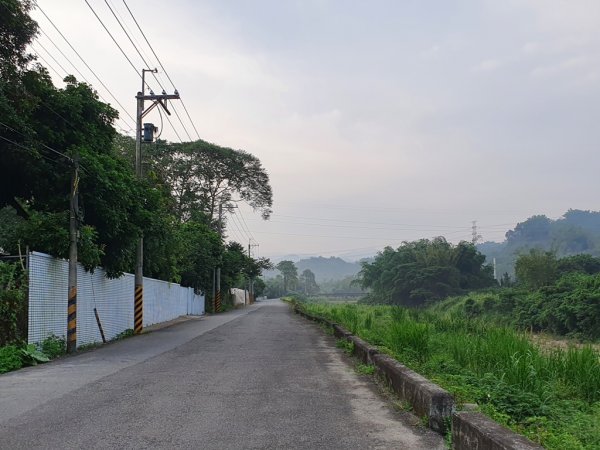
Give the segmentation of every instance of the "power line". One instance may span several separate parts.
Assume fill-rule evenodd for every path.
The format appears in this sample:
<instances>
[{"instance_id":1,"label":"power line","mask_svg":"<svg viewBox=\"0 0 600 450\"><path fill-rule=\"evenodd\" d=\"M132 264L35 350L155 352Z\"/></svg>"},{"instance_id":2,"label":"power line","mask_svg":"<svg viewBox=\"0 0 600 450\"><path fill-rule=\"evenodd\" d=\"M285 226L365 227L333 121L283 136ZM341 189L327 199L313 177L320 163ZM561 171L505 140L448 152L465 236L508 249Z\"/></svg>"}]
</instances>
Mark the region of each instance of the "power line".
<instances>
[{"instance_id":1,"label":"power line","mask_svg":"<svg viewBox=\"0 0 600 450\"><path fill-rule=\"evenodd\" d=\"M34 150L30 147L27 147L12 140L0 135L0 139L2 139L18 147L31 152ZM48 157L40 153L38 153L40 156L52 162L57 163L58 161L54 159ZM69 157L65 155L61 155L64 157L68 159L70 163L73 163L73 160Z\"/></svg>"},{"instance_id":2,"label":"power line","mask_svg":"<svg viewBox=\"0 0 600 450\"><path fill-rule=\"evenodd\" d=\"M123 55L127 60L137 75L142 78L135 66L111 33L93 8L89 3L88 0L84 0L87 5L93 13L104 29L111 38L113 42L119 49ZM173 125L169 117L167 115L167 120L171 126L179 141L183 143L183 142L179 134ZM143 81L148 89L151 89L147 82Z\"/></svg>"},{"instance_id":3,"label":"power line","mask_svg":"<svg viewBox=\"0 0 600 450\"><path fill-rule=\"evenodd\" d=\"M160 66L163 71L167 77L172 86L174 90L178 90L155 51L153 47L150 43L138 22L125 0L122 0L136 25ZM185 104L182 99L180 99L181 103L188 118L197 135L198 139L201 139L197 129L191 117Z\"/></svg>"},{"instance_id":4,"label":"power line","mask_svg":"<svg viewBox=\"0 0 600 450\"><path fill-rule=\"evenodd\" d=\"M38 39L35 43L40 46L51 59L62 69L65 74L65 77L69 75L69 71L64 68L58 61L45 47Z\"/></svg>"},{"instance_id":5,"label":"power line","mask_svg":"<svg viewBox=\"0 0 600 450\"><path fill-rule=\"evenodd\" d=\"M85 82L91 85L91 84L72 62L62 51L50 36L41 28L38 29L42 32L42 33L58 51L63 57L66 61L68 61L73 68L82 78ZM48 50L44 48L39 39L36 42L45 49L48 54ZM67 70L63 68L64 71L68 73L68 71Z\"/></svg>"},{"instance_id":6,"label":"power line","mask_svg":"<svg viewBox=\"0 0 600 450\"><path fill-rule=\"evenodd\" d=\"M396 242L401 241L399 242L405 241L405 239L397 238L389 238L378 236L379 237L361 236L352 236L330 235L322 235L306 234L290 233L272 232L268 232L254 231L254 233L272 235L296 236L301 237L307 237L330 238L354 239L367 240L382 240Z\"/></svg>"},{"instance_id":7,"label":"power line","mask_svg":"<svg viewBox=\"0 0 600 450\"><path fill-rule=\"evenodd\" d=\"M87 84L91 86L91 84L81 72L73 63L62 51L58 46L44 31L40 29L46 37L65 59L82 78ZM36 40L36 44L43 48L48 55L59 65L66 75L70 74L57 60L49 50L38 40ZM123 124L131 129L131 127L123 118L119 117L119 120L123 121ZM98 94L101 99L104 103L108 104L108 101L100 94ZM46 64L47 64L47 60L43 60ZM41 57L38 52L35 53ZM55 72L57 70L53 69Z\"/></svg>"},{"instance_id":8,"label":"power line","mask_svg":"<svg viewBox=\"0 0 600 450\"><path fill-rule=\"evenodd\" d=\"M135 120L128 111L119 101L109 88L105 84L96 73L88 64L70 42L55 24L39 5L37 2L35 2L36 6L45 17L77 56L98 81L101 85L109 94L132 121L135 124Z\"/></svg>"},{"instance_id":9,"label":"power line","mask_svg":"<svg viewBox=\"0 0 600 450\"><path fill-rule=\"evenodd\" d=\"M228 228L226 229L231 232L233 234L235 234L235 239L239 241L240 242L244 242L245 240L243 237L243 235L241 235L238 227L238 231L234 230L233 227ZM231 221L231 223L237 227L237 225L233 222L233 218Z\"/></svg>"},{"instance_id":10,"label":"power line","mask_svg":"<svg viewBox=\"0 0 600 450\"><path fill-rule=\"evenodd\" d=\"M58 77L62 79L63 78L65 78L50 64L48 62L32 45L30 45L31 49L36 56L43 62L44 62L45 66L49 68L54 72L55 72Z\"/></svg>"},{"instance_id":11,"label":"power line","mask_svg":"<svg viewBox=\"0 0 600 450\"><path fill-rule=\"evenodd\" d=\"M384 227L378 227L358 225L355 226L351 225L343 225L323 223L314 223L293 221L277 220L269 220L269 223L289 223L298 225L309 226L340 228L356 229L379 230L411 231L436 232L449 232L447 233L463 232L469 229L469 227L462 227L458 230L448 231L448 228L452 229L452 227L436 229L425 228L421 227L413 228ZM359 222L362 223L369 223L367 222Z\"/></svg>"},{"instance_id":12,"label":"power line","mask_svg":"<svg viewBox=\"0 0 600 450\"><path fill-rule=\"evenodd\" d=\"M151 66L146 60L146 59L142 54L121 21L107 0L105 2L113 16L127 37L129 41L146 67L150 68ZM188 137L190 141L193 141L187 129L183 123L174 105L173 104L172 108L181 125ZM150 72L164 93L165 89L159 80L154 72Z\"/></svg>"},{"instance_id":13,"label":"power line","mask_svg":"<svg viewBox=\"0 0 600 450\"><path fill-rule=\"evenodd\" d=\"M236 228L238 230L243 241L250 239L250 237L247 232L243 231L243 227L241 227L241 224L237 218L235 213L231 213L232 222ZM244 235L246 235L245 239Z\"/></svg>"},{"instance_id":14,"label":"power line","mask_svg":"<svg viewBox=\"0 0 600 450\"><path fill-rule=\"evenodd\" d=\"M53 148L42 143L41 145L45 148L67 159L72 161L72 158L65 154ZM28 137L23 133L17 130L2 122L0 122L0 126L1 125L10 130L26 138ZM18 146L20 144L14 143ZM7 140L6 138L3 139Z\"/></svg>"},{"instance_id":15,"label":"power line","mask_svg":"<svg viewBox=\"0 0 600 450\"><path fill-rule=\"evenodd\" d=\"M242 235L242 238L237 230L236 232L233 228L231 228L227 231L229 231L232 233L234 240L238 242L243 243L245 240Z\"/></svg>"},{"instance_id":16,"label":"power line","mask_svg":"<svg viewBox=\"0 0 600 450\"><path fill-rule=\"evenodd\" d=\"M388 225L395 226L419 227L439 228L450 229L448 228L461 229L471 229L467 226L438 225L433 225L429 224L425 225L421 224L392 223L388 222L382 222L360 221L331 218L317 217L297 216L278 214L274 213L273 216L279 217L283 217L295 219L308 220L314 220L330 222L355 223L360 224Z\"/></svg>"},{"instance_id":17,"label":"power line","mask_svg":"<svg viewBox=\"0 0 600 450\"><path fill-rule=\"evenodd\" d=\"M252 235L252 234L249 229L247 225L243 215L240 209L237 210L240 212L240 217L242 221L246 231L247 231L251 239L256 241Z\"/></svg>"},{"instance_id":18,"label":"power line","mask_svg":"<svg viewBox=\"0 0 600 450\"><path fill-rule=\"evenodd\" d=\"M137 75L142 78L138 71L138 70L116 40L112 34L101 19L93 8L89 3L88 0L84 0L87 5L93 13L104 29L129 63ZM150 86L145 82L147 88L150 89Z\"/></svg>"}]
</instances>

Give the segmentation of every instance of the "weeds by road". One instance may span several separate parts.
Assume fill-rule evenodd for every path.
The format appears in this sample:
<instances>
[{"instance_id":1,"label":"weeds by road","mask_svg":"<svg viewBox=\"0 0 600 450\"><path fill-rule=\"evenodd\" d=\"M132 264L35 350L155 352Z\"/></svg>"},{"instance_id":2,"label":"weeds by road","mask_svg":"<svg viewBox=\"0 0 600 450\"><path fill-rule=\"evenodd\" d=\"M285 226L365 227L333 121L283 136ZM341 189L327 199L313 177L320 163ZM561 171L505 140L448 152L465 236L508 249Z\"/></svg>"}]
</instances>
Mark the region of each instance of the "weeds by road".
<instances>
[{"instance_id":1,"label":"weeds by road","mask_svg":"<svg viewBox=\"0 0 600 450\"><path fill-rule=\"evenodd\" d=\"M412 310L388 306L308 304L301 305L309 313L319 315L341 324L354 334L376 345L402 362L452 392L458 403L478 403L482 412L551 450L599 449L600 443L600 353L591 346L543 350L530 341L525 334L464 316Z\"/></svg>"}]
</instances>

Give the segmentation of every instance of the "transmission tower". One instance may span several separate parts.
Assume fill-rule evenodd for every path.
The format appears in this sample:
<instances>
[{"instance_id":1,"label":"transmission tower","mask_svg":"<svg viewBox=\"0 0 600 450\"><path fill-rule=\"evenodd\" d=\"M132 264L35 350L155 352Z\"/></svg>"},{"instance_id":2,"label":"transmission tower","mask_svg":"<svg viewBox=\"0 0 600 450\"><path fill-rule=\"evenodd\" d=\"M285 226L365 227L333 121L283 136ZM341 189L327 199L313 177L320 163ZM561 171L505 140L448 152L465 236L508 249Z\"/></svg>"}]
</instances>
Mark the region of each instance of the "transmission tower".
<instances>
[{"instance_id":1,"label":"transmission tower","mask_svg":"<svg viewBox=\"0 0 600 450\"><path fill-rule=\"evenodd\" d=\"M480 239L482 239L482 236L478 234L477 229L477 221L475 220L473 221L472 222L472 244L475 245L477 244Z\"/></svg>"}]
</instances>

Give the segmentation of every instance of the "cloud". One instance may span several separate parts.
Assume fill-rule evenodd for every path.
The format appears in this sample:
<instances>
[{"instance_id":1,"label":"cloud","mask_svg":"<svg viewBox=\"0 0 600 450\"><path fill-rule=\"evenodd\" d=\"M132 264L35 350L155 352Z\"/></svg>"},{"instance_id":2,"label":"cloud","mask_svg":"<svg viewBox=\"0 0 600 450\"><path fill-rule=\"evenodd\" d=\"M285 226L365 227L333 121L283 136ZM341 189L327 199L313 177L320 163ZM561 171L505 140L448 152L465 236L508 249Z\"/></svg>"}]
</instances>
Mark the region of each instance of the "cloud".
<instances>
[{"instance_id":1,"label":"cloud","mask_svg":"<svg viewBox=\"0 0 600 450\"><path fill-rule=\"evenodd\" d=\"M477 72L489 72L494 71L503 66L503 63L497 59L485 59L473 67L473 70Z\"/></svg>"}]
</instances>

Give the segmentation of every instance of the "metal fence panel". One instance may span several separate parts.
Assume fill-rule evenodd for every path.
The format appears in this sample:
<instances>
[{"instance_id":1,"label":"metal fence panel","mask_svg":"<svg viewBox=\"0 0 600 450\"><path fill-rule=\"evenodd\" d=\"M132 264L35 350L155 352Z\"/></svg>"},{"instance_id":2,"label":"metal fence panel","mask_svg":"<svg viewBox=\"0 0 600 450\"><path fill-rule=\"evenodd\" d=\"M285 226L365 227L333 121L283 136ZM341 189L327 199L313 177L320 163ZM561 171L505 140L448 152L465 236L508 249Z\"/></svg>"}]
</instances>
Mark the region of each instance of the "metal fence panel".
<instances>
[{"instance_id":1,"label":"metal fence panel","mask_svg":"<svg viewBox=\"0 0 600 450\"><path fill-rule=\"evenodd\" d=\"M94 313L96 307L107 340L112 339L125 330L133 328L133 303L134 275L126 274L117 279L107 279L104 270L97 268L93 273L85 272L82 266L78 264L77 335L77 346L101 342L101 338ZM68 261L57 259L45 254L34 252L30 254L29 273L29 328L28 341L32 343L39 342L52 334L61 337L66 337L67 320ZM168 321L183 315L204 315L204 296L196 295L192 288L184 288L177 284L148 278L144 278L144 326Z\"/></svg>"}]
</instances>

